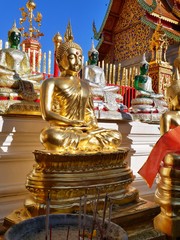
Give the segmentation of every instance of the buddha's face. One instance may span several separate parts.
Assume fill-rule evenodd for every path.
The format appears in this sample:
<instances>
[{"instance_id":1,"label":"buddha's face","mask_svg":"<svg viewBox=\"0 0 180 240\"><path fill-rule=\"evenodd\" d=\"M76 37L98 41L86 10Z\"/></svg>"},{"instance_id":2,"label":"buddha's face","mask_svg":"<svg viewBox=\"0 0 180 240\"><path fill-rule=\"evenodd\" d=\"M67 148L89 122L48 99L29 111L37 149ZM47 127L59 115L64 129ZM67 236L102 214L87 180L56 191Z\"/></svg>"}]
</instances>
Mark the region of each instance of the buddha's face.
<instances>
[{"instance_id":1,"label":"buddha's face","mask_svg":"<svg viewBox=\"0 0 180 240\"><path fill-rule=\"evenodd\" d=\"M89 61L91 65L97 64L99 57L99 56L98 52L92 52L90 56L89 57Z\"/></svg>"},{"instance_id":2,"label":"buddha's face","mask_svg":"<svg viewBox=\"0 0 180 240\"><path fill-rule=\"evenodd\" d=\"M146 64L144 64L140 67L140 71L142 75L148 74L147 73L149 69L149 65L145 63Z\"/></svg>"},{"instance_id":3,"label":"buddha's face","mask_svg":"<svg viewBox=\"0 0 180 240\"><path fill-rule=\"evenodd\" d=\"M170 99L172 98L168 99L168 104L169 110L174 111L179 111L180 109L180 96L178 95L176 96L172 99Z\"/></svg>"},{"instance_id":4,"label":"buddha's face","mask_svg":"<svg viewBox=\"0 0 180 240\"><path fill-rule=\"evenodd\" d=\"M21 34L18 32L12 32L10 36L9 35L9 39L11 46L12 47L18 47L19 44L21 39Z\"/></svg>"},{"instance_id":5,"label":"buddha's face","mask_svg":"<svg viewBox=\"0 0 180 240\"><path fill-rule=\"evenodd\" d=\"M78 73L81 70L82 66L82 54L81 50L75 49L77 48L71 48L68 50L68 54L67 58L69 67L67 68L70 70Z\"/></svg>"}]
</instances>

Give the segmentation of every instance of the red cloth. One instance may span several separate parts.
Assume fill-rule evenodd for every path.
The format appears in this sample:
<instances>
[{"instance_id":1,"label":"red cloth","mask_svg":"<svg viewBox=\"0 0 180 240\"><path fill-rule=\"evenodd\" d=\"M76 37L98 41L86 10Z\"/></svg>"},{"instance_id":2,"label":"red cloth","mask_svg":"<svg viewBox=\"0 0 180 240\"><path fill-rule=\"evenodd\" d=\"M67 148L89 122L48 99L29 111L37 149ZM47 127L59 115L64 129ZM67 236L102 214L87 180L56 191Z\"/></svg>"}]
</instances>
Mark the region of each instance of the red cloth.
<instances>
[{"instance_id":1,"label":"red cloth","mask_svg":"<svg viewBox=\"0 0 180 240\"><path fill-rule=\"evenodd\" d=\"M163 135L162 135L153 148L147 160L138 172L145 180L148 186L151 187L158 172L160 167L160 165L167 153L178 152L180 151L180 126L177 127L173 129L172 129L171 129Z\"/></svg>"}]
</instances>

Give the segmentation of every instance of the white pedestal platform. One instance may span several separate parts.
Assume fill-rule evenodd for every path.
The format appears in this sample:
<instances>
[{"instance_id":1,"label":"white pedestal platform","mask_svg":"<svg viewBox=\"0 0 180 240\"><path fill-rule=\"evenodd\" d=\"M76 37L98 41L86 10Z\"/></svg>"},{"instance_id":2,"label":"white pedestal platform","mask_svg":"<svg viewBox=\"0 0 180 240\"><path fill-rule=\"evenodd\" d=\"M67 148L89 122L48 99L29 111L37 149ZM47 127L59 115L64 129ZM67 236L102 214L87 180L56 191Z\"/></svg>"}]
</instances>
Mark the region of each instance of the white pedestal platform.
<instances>
[{"instance_id":1,"label":"white pedestal platform","mask_svg":"<svg viewBox=\"0 0 180 240\"><path fill-rule=\"evenodd\" d=\"M40 142L39 137L40 131L48 124L39 117L27 117L14 116L10 117L6 116L0 116L0 183L0 219L2 219L16 209L23 206L25 200L29 193L25 187L26 176L32 169L33 164L35 164L33 152L35 150L44 149ZM123 138L122 147L129 147L130 151L127 159L136 178L133 184L139 191L141 196L153 194L155 188L155 184L150 190L137 173L139 169L146 160L153 146L160 136L158 125L122 120L104 120L99 120L99 126L106 128L115 129L119 130L122 134Z\"/></svg>"},{"instance_id":2,"label":"white pedestal platform","mask_svg":"<svg viewBox=\"0 0 180 240\"><path fill-rule=\"evenodd\" d=\"M42 146L39 140L39 136L40 132L47 124L41 117L31 117L23 116L25 117L16 116L14 117L0 116L0 220L15 209L23 204L26 197L28 193L25 187L26 176L32 169L34 163L34 156L32 152L36 149L42 149Z\"/></svg>"},{"instance_id":3,"label":"white pedestal platform","mask_svg":"<svg viewBox=\"0 0 180 240\"><path fill-rule=\"evenodd\" d=\"M120 121L101 120L99 121L99 125L103 127L116 129L120 131L122 135L122 147L129 147L130 149L127 160L132 169L135 176L136 177L134 182L133 185L134 186L139 190L140 196L145 196L148 198L152 196L154 192L156 187L156 183L154 183L151 189L147 186L145 182L137 172L141 167L147 159L153 147L153 146L158 140L160 136L160 128L159 124L153 124L143 123L139 121L126 121L124 120Z\"/></svg>"}]
</instances>

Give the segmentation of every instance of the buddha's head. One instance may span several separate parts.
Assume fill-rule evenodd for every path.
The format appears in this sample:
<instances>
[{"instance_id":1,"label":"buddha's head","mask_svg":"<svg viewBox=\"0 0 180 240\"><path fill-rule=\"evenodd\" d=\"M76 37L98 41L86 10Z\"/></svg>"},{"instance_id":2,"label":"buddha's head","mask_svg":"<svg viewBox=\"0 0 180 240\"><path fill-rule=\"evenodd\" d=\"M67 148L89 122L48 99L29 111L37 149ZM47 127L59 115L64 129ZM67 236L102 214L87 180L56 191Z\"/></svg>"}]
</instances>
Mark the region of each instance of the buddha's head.
<instances>
[{"instance_id":1,"label":"buddha's head","mask_svg":"<svg viewBox=\"0 0 180 240\"><path fill-rule=\"evenodd\" d=\"M146 60L145 54L144 52L143 56L140 67L140 71L141 75L144 75L148 73L149 68L149 64Z\"/></svg>"},{"instance_id":2,"label":"buddha's head","mask_svg":"<svg viewBox=\"0 0 180 240\"><path fill-rule=\"evenodd\" d=\"M93 65L97 65L99 58L99 52L95 49L94 44L94 43L92 40L92 45L90 50L88 52L88 64Z\"/></svg>"},{"instance_id":3,"label":"buddha's head","mask_svg":"<svg viewBox=\"0 0 180 240\"><path fill-rule=\"evenodd\" d=\"M59 46L56 51L56 57L60 71L61 71L61 75L66 75L68 74L73 75L77 75L80 71L82 68L82 50L80 46L77 43L73 42L73 37L71 27L69 22L64 38L65 42L62 42Z\"/></svg>"},{"instance_id":4,"label":"buddha's head","mask_svg":"<svg viewBox=\"0 0 180 240\"><path fill-rule=\"evenodd\" d=\"M17 49L21 39L21 33L17 27L16 28L16 24L14 21L13 27L9 30L8 35L8 40L11 48L15 48Z\"/></svg>"}]
</instances>

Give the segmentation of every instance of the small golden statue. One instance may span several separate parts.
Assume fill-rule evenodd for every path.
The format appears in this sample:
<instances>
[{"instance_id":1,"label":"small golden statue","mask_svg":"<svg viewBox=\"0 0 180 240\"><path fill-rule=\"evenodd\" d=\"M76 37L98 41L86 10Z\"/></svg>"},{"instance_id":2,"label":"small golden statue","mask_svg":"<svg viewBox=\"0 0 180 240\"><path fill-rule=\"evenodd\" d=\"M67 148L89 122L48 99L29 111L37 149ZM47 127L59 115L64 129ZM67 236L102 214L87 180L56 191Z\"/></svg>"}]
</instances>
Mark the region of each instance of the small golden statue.
<instances>
[{"instance_id":1,"label":"small golden statue","mask_svg":"<svg viewBox=\"0 0 180 240\"><path fill-rule=\"evenodd\" d=\"M165 33L160 18L160 20L156 28L154 34L153 32L152 38L150 42L150 49L152 52L152 57L151 61L153 62L154 61L158 63L165 62L167 62L166 55L169 43L168 44L168 39Z\"/></svg>"}]
</instances>

